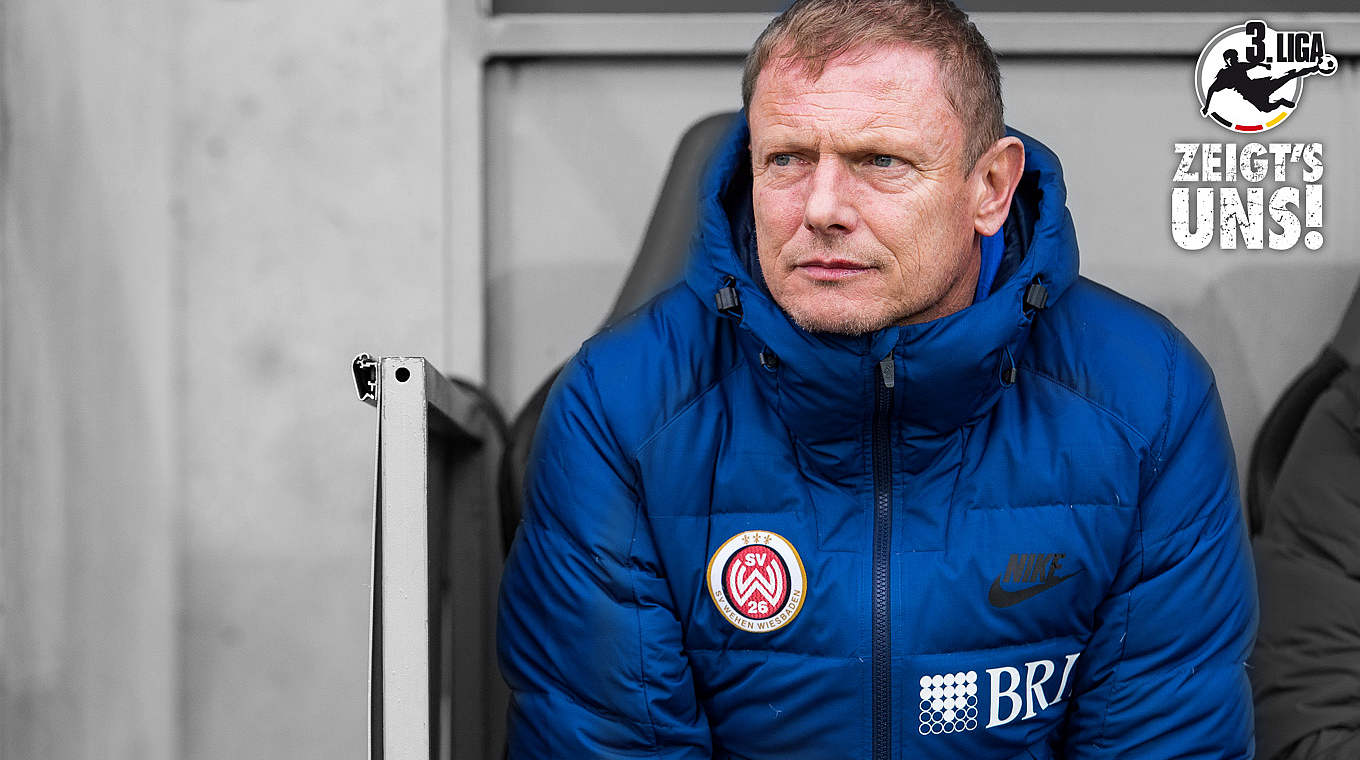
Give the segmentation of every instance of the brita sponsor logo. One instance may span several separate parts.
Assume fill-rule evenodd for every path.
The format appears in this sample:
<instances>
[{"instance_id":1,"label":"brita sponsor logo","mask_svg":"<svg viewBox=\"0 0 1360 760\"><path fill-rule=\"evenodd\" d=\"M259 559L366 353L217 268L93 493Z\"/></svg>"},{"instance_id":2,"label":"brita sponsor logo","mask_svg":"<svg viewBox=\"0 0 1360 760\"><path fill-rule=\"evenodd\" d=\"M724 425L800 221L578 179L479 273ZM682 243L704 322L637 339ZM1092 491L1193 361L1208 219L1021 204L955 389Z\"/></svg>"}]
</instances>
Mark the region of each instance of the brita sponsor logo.
<instances>
[{"instance_id":1,"label":"brita sponsor logo","mask_svg":"<svg viewBox=\"0 0 1360 760\"><path fill-rule=\"evenodd\" d=\"M980 726L991 729L1032 719L1070 696L1069 684L1073 667L1080 656L1079 652L1066 655L1061 661L1042 659L1026 662L1021 665L985 669L985 678L979 678L977 672L972 670L941 674L928 674L920 677L920 709L919 732L923 735L958 733L975 730ZM987 722L981 725L978 714L980 702L987 705Z\"/></svg>"},{"instance_id":2,"label":"brita sponsor logo","mask_svg":"<svg viewBox=\"0 0 1360 760\"><path fill-rule=\"evenodd\" d=\"M989 703L990 717L986 727L991 728L1008 724L1017 720L1029 720L1047 708L1062 701L1068 694L1069 676L1080 653L1073 653L1066 656L1062 669L1062 675L1055 688L1045 685L1052 681L1058 666L1051 660L1039 660L1025 663L1023 681L1019 668L1010 666L988 669L990 699Z\"/></svg>"}]
</instances>

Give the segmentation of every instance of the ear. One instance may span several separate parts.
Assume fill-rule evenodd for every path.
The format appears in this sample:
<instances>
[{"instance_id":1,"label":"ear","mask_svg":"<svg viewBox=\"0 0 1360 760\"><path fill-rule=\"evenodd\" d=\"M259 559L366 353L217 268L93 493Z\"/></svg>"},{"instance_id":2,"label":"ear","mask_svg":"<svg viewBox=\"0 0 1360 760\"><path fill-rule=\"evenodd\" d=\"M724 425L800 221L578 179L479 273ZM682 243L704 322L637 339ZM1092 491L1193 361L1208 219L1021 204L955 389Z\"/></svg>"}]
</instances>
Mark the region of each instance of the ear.
<instances>
[{"instance_id":1,"label":"ear","mask_svg":"<svg viewBox=\"0 0 1360 760\"><path fill-rule=\"evenodd\" d=\"M975 194L976 210L974 221L975 231L984 236L990 236L999 230L1007 217L1013 195L1024 169L1025 158L1023 144L1017 137L1005 136L993 144L977 161L968 180Z\"/></svg>"}]
</instances>

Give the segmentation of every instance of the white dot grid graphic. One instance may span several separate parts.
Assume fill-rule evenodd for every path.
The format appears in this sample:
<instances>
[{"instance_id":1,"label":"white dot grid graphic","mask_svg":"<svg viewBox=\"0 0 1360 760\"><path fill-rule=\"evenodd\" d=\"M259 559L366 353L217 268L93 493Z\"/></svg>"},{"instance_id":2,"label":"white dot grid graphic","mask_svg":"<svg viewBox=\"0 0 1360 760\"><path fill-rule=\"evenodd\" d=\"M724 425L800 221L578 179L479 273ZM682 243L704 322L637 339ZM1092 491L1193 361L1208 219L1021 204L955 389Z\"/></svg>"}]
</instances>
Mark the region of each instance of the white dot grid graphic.
<instances>
[{"instance_id":1,"label":"white dot grid graphic","mask_svg":"<svg viewBox=\"0 0 1360 760\"><path fill-rule=\"evenodd\" d=\"M978 726L977 671L967 671L923 676L919 680L920 714L919 732L923 735L943 734L973 730Z\"/></svg>"}]
</instances>

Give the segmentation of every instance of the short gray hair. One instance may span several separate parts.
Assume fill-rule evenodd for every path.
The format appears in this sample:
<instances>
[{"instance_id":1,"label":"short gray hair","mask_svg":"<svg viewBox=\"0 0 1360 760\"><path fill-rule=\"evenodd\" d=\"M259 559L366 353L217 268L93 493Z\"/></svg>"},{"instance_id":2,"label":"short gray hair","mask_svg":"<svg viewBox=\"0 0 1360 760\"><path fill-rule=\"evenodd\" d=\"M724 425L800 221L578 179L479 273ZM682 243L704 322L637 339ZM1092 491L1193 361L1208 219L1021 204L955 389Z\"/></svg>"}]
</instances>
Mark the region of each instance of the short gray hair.
<instances>
[{"instance_id":1,"label":"short gray hair","mask_svg":"<svg viewBox=\"0 0 1360 760\"><path fill-rule=\"evenodd\" d=\"M742 85L743 105L749 110L758 76L772 57L800 62L807 77L819 77L830 60L853 49L902 44L917 46L934 54L943 78L944 95L967 129L964 163L970 170L980 156L1004 134L1001 78L995 54L965 12L948 0L799 0L774 19L756 41L746 59Z\"/></svg>"}]
</instances>

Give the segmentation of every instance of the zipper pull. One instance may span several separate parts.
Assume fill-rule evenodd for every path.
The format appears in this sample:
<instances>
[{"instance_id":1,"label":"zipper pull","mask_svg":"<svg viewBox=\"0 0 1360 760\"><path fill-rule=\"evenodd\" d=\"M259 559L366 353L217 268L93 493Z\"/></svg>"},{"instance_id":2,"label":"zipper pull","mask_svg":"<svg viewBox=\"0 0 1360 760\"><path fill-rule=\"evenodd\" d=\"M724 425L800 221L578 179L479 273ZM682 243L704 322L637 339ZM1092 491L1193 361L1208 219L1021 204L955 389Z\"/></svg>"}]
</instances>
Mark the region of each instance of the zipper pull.
<instances>
[{"instance_id":1,"label":"zipper pull","mask_svg":"<svg viewBox=\"0 0 1360 760\"><path fill-rule=\"evenodd\" d=\"M895 368L893 356L891 353L879 362L880 375L885 388L892 389L895 384Z\"/></svg>"}]
</instances>

